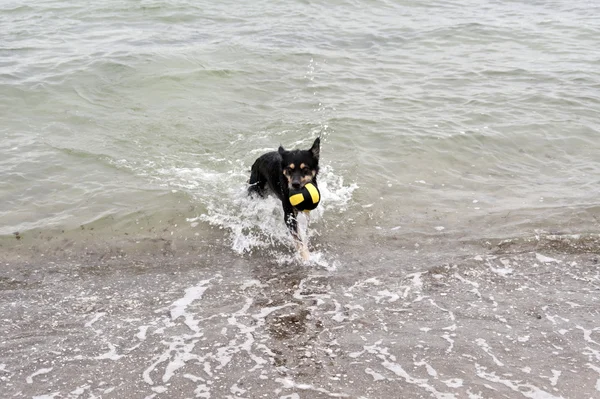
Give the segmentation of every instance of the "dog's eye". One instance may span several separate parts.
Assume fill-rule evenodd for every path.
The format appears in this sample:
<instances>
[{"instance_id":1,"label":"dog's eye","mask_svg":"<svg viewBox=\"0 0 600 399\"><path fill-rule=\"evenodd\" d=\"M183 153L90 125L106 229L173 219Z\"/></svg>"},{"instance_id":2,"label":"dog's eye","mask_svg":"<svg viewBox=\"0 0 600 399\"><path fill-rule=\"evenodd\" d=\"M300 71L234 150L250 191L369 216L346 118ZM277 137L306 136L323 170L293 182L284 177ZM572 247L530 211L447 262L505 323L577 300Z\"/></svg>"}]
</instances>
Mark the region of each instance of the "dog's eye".
<instances>
[{"instance_id":1,"label":"dog's eye","mask_svg":"<svg viewBox=\"0 0 600 399\"><path fill-rule=\"evenodd\" d=\"M308 175L312 173L311 172L309 168L304 168L303 167L302 172L304 175Z\"/></svg>"}]
</instances>

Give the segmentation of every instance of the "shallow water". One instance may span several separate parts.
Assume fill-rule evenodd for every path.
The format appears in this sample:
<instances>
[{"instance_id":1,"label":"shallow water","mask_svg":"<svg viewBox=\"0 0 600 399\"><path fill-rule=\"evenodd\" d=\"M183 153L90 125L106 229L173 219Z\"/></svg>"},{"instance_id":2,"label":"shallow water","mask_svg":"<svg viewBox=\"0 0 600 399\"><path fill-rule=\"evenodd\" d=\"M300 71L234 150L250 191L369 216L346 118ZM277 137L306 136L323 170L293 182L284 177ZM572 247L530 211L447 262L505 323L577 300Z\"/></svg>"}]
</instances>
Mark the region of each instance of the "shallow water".
<instances>
[{"instance_id":1,"label":"shallow water","mask_svg":"<svg viewBox=\"0 0 600 399\"><path fill-rule=\"evenodd\" d=\"M588 2L557 4L511 2L471 3L434 2L426 6L410 2L335 3L329 6L299 2L210 5L181 2L144 2L135 5L112 2L71 4L49 1L27 6L4 2L0 16L3 32L0 83L2 134L0 234L52 228L73 228L109 216L124 220L135 210L151 214L173 206L172 189L185 194L177 199L199 209L191 217L207 212L210 220L243 218L239 209L227 209L247 177L247 170L256 156L279 145L307 146L316 135L324 136L323 163L330 167L330 182L339 182L328 199L332 209L346 204L360 222L347 224L347 212L327 217L357 234L402 226L395 234L435 234L440 225L448 235L475 238L530 234L536 229L575 232L597 229L598 165L598 117L600 78L595 5Z\"/></svg>"},{"instance_id":2,"label":"shallow water","mask_svg":"<svg viewBox=\"0 0 600 399\"><path fill-rule=\"evenodd\" d=\"M89 2L40 1L27 5L6 0L0 4L0 240L3 349L0 355L0 379L15 396L81 397L259 397L391 397L399 383L410 397L584 397L597 393L600 364L597 330L598 252L600 149L600 99L599 4L580 0L568 2L474 1L265 2L207 4L183 1ZM299 264L275 198L255 202L244 195L249 168L256 157L282 144L287 148L309 147L316 136L322 136L320 187L323 198L306 231L312 251L310 264ZM256 378L249 388L240 388L245 368Z\"/></svg>"}]
</instances>

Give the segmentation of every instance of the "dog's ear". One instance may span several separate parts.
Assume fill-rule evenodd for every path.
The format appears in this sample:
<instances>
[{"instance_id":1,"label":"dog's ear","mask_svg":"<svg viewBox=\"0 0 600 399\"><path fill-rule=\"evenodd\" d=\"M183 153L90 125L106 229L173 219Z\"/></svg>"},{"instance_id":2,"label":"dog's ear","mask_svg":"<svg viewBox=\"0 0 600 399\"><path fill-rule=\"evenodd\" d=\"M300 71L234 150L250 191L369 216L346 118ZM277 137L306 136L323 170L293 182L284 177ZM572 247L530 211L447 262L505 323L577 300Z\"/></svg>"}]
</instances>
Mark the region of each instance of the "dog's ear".
<instances>
[{"instance_id":1,"label":"dog's ear","mask_svg":"<svg viewBox=\"0 0 600 399\"><path fill-rule=\"evenodd\" d=\"M281 144L278 149L278 153L283 157L283 156L286 151Z\"/></svg>"},{"instance_id":2,"label":"dog's ear","mask_svg":"<svg viewBox=\"0 0 600 399\"><path fill-rule=\"evenodd\" d=\"M311 152L313 156L316 160L319 160L320 152L320 139L318 136L310 149Z\"/></svg>"}]
</instances>

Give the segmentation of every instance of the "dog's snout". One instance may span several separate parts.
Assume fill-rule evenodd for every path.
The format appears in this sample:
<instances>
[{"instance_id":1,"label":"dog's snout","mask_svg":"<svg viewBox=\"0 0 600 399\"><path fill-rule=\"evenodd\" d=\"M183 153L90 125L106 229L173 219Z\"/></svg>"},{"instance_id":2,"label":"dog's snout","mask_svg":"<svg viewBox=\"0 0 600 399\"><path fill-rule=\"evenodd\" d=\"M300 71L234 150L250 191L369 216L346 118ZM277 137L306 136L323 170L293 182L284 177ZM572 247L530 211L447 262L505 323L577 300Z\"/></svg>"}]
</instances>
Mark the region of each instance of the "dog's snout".
<instances>
[{"instance_id":1,"label":"dog's snout","mask_svg":"<svg viewBox=\"0 0 600 399\"><path fill-rule=\"evenodd\" d=\"M292 188L295 189L300 189L301 186L299 182L293 182L292 184Z\"/></svg>"}]
</instances>

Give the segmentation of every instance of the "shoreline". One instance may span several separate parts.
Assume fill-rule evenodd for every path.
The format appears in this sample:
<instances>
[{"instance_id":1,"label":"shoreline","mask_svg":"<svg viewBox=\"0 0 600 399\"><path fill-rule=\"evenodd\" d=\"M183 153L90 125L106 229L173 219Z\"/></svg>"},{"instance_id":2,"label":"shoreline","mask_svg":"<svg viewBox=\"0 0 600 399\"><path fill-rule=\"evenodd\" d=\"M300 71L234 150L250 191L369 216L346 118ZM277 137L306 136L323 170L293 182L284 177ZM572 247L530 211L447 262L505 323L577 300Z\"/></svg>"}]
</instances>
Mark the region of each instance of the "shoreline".
<instances>
[{"instance_id":1,"label":"shoreline","mask_svg":"<svg viewBox=\"0 0 600 399\"><path fill-rule=\"evenodd\" d=\"M198 253L134 254L106 256L92 252L60 259L49 255L13 260L2 267L0 326L4 338L0 358L0 376L7 387L7 395L62 397L74 392L108 398L144 398L225 397L229 395L244 397L393 397L399 388L408 396L438 396L451 397L531 394L581 399L594 396L600 374L593 350L597 344L598 295L600 276L597 253L550 250L549 246L527 249L523 247L463 248L463 254L429 251L427 247L366 252L350 248L339 258L336 270L293 263L280 264L264 256L238 256L225 247L206 243Z\"/></svg>"}]
</instances>

